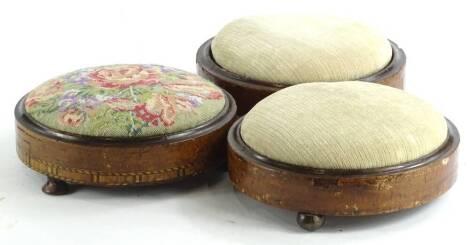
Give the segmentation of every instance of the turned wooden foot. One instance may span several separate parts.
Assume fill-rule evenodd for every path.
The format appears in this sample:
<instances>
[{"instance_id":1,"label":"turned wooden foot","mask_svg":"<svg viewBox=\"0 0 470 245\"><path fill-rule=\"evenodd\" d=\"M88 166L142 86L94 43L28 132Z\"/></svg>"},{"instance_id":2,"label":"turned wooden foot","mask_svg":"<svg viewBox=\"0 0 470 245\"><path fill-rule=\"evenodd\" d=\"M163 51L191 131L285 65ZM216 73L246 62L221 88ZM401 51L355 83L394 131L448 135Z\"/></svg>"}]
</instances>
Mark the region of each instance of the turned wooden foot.
<instances>
[{"instance_id":1,"label":"turned wooden foot","mask_svg":"<svg viewBox=\"0 0 470 245\"><path fill-rule=\"evenodd\" d=\"M297 215L297 222L299 226L308 231L314 231L322 227L325 223L325 217L321 215L318 215L309 213L299 212Z\"/></svg>"},{"instance_id":2,"label":"turned wooden foot","mask_svg":"<svg viewBox=\"0 0 470 245\"><path fill-rule=\"evenodd\" d=\"M69 193L69 187L67 183L61 180L56 179L54 178L48 177L47 181L43 187L42 186L42 191L47 194L52 195L63 195Z\"/></svg>"}]
</instances>

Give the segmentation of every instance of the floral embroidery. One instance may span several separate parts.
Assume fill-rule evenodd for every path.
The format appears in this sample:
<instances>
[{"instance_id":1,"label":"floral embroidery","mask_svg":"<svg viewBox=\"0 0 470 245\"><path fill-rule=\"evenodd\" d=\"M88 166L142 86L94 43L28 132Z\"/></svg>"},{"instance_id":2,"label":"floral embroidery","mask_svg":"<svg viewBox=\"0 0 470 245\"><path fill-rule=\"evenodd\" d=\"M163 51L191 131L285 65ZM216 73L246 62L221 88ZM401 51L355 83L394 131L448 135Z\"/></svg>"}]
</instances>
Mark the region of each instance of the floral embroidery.
<instances>
[{"instance_id":1,"label":"floral embroidery","mask_svg":"<svg viewBox=\"0 0 470 245\"><path fill-rule=\"evenodd\" d=\"M144 67L136 65L120 65L122 66L106 67L100 68L95 71L90 73L89 76L96 85L106 88L118 88L123 89L127 88L131 86L144 86L153 84L157 83L157 75L155 69L144 69Z\"/></svg>"},{"instance_id":2,"label":"floral embroidery","mask_svg":"<svg viewBox=\"0 0 470 245\"><path fill-rule=\"evenodd\" d=\"M61 123L68 126L76 126L80 124L84 119L85 116L83 112L77 109L67 109L61 113L60 120Z\"/></svg>"},{"instance_id":3,"label":"floral embroidery","mask_svg":"<svg viewBox=\"0 0 470 245\"><path fill-rule=\"evenodd\" d=\"M31 107L38 103L38 102L42 100L46 100L53 97L59 93L63 87L61 82L57 80L52 80L40 86L36 89L30 93L25 102L26 107Z\"/></svg>"},{"instance_id":4,"label":"floral embroidery","mask_svg":"<svg viewBox=\"0 0 470 245\"><path fill-rule=\"evenodd\" d=\"M134 109L138 104L133 102L131 99L125 98L110 98L103 101L111 108L114 110L119 111L130 111Z\"/></svg>"},{"instance_id":5,"label":"floral embroidery","mask_svg":"<svg viewBox=\"0 0 470 245\"><path fill-rule=\"evenodd\" d=\"M109 66L87 68L72 72L48 81L29 93L25 100L25 109L31 117L49 127L68 132L95 136L126 137L156 135L175 132L194 127L214 117L222 108L225 102L224 95L220 89L196 75L173 68L155 65L113 65Z\"/></svg>"}]
</instances>

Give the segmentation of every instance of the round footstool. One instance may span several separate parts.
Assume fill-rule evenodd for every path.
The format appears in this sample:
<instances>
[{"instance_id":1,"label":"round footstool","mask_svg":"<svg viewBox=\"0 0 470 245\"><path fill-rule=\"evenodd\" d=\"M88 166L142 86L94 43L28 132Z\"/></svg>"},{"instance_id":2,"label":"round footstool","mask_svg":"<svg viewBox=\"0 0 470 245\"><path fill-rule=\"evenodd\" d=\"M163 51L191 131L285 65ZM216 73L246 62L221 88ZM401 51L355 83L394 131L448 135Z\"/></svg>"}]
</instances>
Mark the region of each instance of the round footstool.
<instances>
[{"instance_id":1,"label":"round footstool","mask_svg":"<svg viewBox=\"0 0 470 245\"><path fill-rule=\"evenodd\" d=\"M262 100L249 112L232 126L228 135L229 149L228 167L231 181L237 190L261 202L277 207L298 211L298 224L308 230L316 230L324 224L326 216L358 216L383 214L416 207L428 203L448 190L457 178L457 149L459 142L459 135L455 126L427 103L401 90L377 84L360 82L312 83L292 86L275 93Z\"/></svg>"},{"instance_id":2,"label":"round footstool","mask_svg":"<svg viewBox=\"0 0 470 245\"><path fill-rule=\"evenodd\" d=\"M49 194L63 194L68 192L68 183L106 187L116 187L138 185L149 185L178 180L199 174L214 168L223 163L226 150L225 138L229 126L235 115L236 107L233 99L228 93L202 78L196 75L177 69L156 65L112 65L81 69L52 79L42 84L23 97L15 108L18 156L27 166L40 173L48 176L48 181L42 190Z\"/></svg>"}]
</instances>

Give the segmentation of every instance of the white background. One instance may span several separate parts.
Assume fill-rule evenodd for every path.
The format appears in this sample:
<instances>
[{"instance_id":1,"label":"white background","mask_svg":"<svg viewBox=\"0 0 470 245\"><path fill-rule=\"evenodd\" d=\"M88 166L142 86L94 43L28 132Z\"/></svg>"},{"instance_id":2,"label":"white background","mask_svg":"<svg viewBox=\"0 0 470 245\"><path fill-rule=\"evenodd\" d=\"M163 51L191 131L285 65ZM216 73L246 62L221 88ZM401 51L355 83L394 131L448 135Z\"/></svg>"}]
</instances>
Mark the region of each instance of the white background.
<instances>
[{"instance_id":1,"label":"white background","mask_svg":"<svg viewBox=\"0 0 470 245\"><path fill-rule=\"evenodd\" d=\"M463 1L348 1L275 1L174 1L52 1L2 1L0 3L0 116L0 244L174 244L340 244L344 243L381 244L411 243L418 244L469 244L469 190L468 142L470 125L469 111L470 101L468 69L470 53L469 37L470 7ZM362 218L330 218L324 228L314 233L306 233L296 226L294 213L265 206L234 192L226 176L211 178L209 182L198 180L176 185L126 190L110 190L83 188L70 195L57 197L46 196L39 190L46 179L25 167L16 157L13 108L16 102L32 88L51 77L83 67L120 63L153 63L171 66L195 72L195 56L197 48L229 21L239 16L283 12L316 12L351 16L368 22L383 30L386 36L398 43L407 53L406 90L432 103L458 126L463 139L460 146L460 174L457 183L450 191L430 205L410 211L385 216Z\"/></svg>"}]
</instances>

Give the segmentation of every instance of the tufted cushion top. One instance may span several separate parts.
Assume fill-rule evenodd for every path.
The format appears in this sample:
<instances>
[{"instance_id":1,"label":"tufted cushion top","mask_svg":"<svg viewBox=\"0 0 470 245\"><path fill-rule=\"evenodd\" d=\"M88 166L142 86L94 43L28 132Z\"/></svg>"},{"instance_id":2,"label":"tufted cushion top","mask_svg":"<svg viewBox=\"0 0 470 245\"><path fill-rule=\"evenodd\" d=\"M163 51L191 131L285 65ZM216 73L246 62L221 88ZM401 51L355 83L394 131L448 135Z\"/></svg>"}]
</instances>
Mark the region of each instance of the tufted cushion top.
<instances>
[{"instance_id":1,"label":"tufted cushion top","mask_svg":"<svg viewBox=\"0 0 470 245\"><path fill-rule=\"evenodd\" d=\"M241 135L246 144L260 154L288 164L327 169L363 169L390 166L414 160L432 152L444 143L447 137L447 124L443 116L427 103L401 90L377 84L362 82L342 82L338 83L309 83L292 86L277 92L260 101L244 118L241 125Z\"/></svg>"},{"instance_id":2,"label":"tufted cushion top","mask_svg":"<svg viewBox=\"0 0 470 245\"><path fill-rule=\"evenodd\" d=\"M223 109L225 102L225 95L218 87L198 76L184 71L168 67L156 65L110 65L82 69L57 77L47 81L30 92L25 99L25 109L30 118L47 127L68 133L91 136L116 137L131 137L154 136L174 133L193 128L215 117Z\"/></svg>"},{"instance_id":3,"label":"tufted cushion top","mask_svg":"<svg viewBox=\"0 0 470 245\"><path fill-rule=\"evenodd\" d=\"M374 29L366 25L355 21L333 17L328 17L293 15L273 15L271 16L263 16L247 17L236 20L226 25L213 39L211 47L213 57L218 64L227 70L250 79L287 85L297 84L306 82L355 80L365 77L381 70L390 62L392 55L392 49L389 41Z\"/></svg>"}]
</instances>

